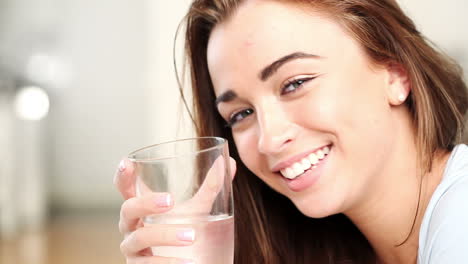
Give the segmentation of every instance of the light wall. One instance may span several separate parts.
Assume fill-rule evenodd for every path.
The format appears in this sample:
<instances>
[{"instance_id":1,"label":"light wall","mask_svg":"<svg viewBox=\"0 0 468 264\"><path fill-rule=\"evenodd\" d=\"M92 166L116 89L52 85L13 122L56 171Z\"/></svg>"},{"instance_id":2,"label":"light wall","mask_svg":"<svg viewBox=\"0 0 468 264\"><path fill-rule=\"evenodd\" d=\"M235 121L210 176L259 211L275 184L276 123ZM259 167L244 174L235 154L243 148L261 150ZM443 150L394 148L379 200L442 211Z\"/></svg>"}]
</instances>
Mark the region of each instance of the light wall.
<instances>
[{"instance_id":1,"label":"light wall","mask_svg":"<svg viewBox=\"0 0 468 264\"><path fill-rule=\"evenodd\" d=\"M52 207L66 209L83 208L90 209L95 208L118 207L122 200L112 184L112 177L120 159L130 151L149 143L151 134L149 120L151 113L147 111L149 88L147 81L148 71L148 24L146 19L147 1L117 1L113 0L85 1L61 0L62 7L58 29L58 38L54 51L70 68L70 79L66 86L51 89L51 107L49 120L50 128L49 141L51 169L49 189Z\"/></svg>"},{"instance_id":2,"label":"light wall","mask_svg":"<svg viewBox=\"0 0 468 264\"><path fill-rule=\"evenodd\" d=\"M122 200L112 184L112 177L120 159L132 150L150 144L183 136L188 134L175 134L179 123L180 108L172 58L172 47L174 35L178 24L187 8L189 1L119 1L111 0L89 1L77 1L67 0L68 16L64 17L61 32L63 41L58 49L62 57L68 58L74 69L74 78L70 87L53 92L54 104L52 119L54 135L50 142L54 149L53 153L54 171L51 183L52 206L62 208L86 208L119 207Z\"/></svg>"},{"instance_id":3,"label":"light wall","mask_svg":"<svg viewBox=\"0 0 468 264\"><path fill-rule=\"evenodd\" d=\"M158 142L192 136L193 132L187 113L182 106L174 65L174 58L177 65L177 69L180 77L183 64L183 45L184 27L182 27L176 37L177 30L191 2L190 0L179 0L177 1L149 1L147 14L148 20L148 73L149 93L147 109L150 114L149 119L150 130L155 132L150 135L153 142ZM175 58L174 55L174 45L175 47Z\"/></svg>"}]
</instances>

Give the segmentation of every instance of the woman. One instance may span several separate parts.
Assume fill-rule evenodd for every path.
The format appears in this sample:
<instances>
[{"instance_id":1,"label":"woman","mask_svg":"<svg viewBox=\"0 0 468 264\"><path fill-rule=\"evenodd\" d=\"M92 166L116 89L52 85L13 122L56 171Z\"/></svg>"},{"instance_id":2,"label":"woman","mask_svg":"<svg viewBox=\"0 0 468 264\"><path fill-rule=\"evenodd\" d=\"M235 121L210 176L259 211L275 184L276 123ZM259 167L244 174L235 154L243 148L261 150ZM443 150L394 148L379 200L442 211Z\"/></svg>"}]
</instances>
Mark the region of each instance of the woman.
<instances>
[{"instance_id":1,"label":"woman","mask_svg":"<svg viewBox=\"0 0 468 264\"><path fill-rule=\"evenodd\" d=\"M468 233L468 146L459 144L463 130L463 118L468 106L468 97L460 68L452 61L429 45L394 0L311 0L307 1L195 0L187 14L186 49L191 73L194 98L194 118L199 136L222 136L234 143L231 155L238 162L234 190L236 209L236 240L235 263L422 263L461 263L468 259L466 240ZM167 211L173 205L164 203L154 207L154 199L164 202L166 197L133 198L132 166L124 159L116 175L116 185L127 200L122 207L120 230L127 235L121 247L128 263L184 263L180 260L151 256L146 248L157 245L181 245L174 230L155 229L142 231L139 227L139 218L145 215Z\"/></svg>"}]
</instances>

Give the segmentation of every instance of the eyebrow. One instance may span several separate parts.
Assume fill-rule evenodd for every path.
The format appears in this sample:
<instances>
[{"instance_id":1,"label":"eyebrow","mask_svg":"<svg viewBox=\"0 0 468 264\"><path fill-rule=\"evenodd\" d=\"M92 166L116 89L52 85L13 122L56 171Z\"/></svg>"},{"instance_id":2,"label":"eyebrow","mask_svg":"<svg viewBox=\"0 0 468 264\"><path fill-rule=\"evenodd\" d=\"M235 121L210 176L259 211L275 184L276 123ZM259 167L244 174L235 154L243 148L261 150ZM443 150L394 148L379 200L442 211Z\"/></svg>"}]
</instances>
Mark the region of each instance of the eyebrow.
<instances>
[{"instance_id":1,"label":"eyebrow","mask_svg":"<svg viewBox=\"0 0 468 264\"><path fill-rule=\"evenodd\" d=\"M295 52L288 55L282 57L278 59L269 65L264 68L260 73L259 76L260 80L265 81L271 76L282 66L286 63L292 60L306 58L314 58L316 59L321 58L320 56L306 53L302 52Z\"/></svg>"},{"instance_id":2,"label":"eyebrow","mask_svg":"<svg viewBox=\"0 0 468 264\"><path fill-rule=\"evenodd\" d=\"M216 98L215 103L216 107L219 103L224 102L228 102L233 101L236 97L237 99L237 94L233 91L232 90L228 90Z\"/></svg>"},{"instance_id":3,"label":"eyebrow","mask_svg":"<svg viewBox=\"0 0 468 264\"><path fill-rule=\"evenodd\" d=\"M288 62L296 59L309 58L313 58L317 59L321 58L320 56L306 53L302 52L295 52L290 54L283 56L264 68L259 75L260 80L265 81L270 77L283 65ZM232 101L238 97L236 93L232 90L228 90L216 98L215 103L216 107L219 103L223 103Z\"/></svg>"}]
</instances>

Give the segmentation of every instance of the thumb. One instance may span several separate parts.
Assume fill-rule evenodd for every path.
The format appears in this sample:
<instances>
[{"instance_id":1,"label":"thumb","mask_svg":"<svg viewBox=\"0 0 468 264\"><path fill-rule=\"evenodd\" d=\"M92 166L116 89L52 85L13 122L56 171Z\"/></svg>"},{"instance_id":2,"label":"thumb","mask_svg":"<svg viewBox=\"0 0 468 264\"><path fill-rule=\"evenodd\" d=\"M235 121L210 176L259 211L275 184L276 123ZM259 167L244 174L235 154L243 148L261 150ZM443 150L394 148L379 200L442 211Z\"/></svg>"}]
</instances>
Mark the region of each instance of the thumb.
<instances>
[{"instance_id":1,"label":"thumb","mask_svg":"<svg viewBox=\"0 0 468 264\"><path fill-rule=\"evenodd\" d=\"M113 180L114 184L125 200L135 196L135 185L134 183L136 175L135 174L135 169L132 163L127 158L121 159L121 161L114 175L114 179Z\"/></svg>"},{"instance_id":2,"label":"thumb","mask_svg":"<svg viewBox=\"0 0 468 264\"><path fill-rule=\"evenodd\" d=\"M237 169L237 165L235 159L234 159L231 157L229 157L230 167L231 178L234 179L236 174Z\"/></svg>"},{"instance_id":3,"label":"thumb","mask_svg":"<svg viewBox=\"0 0 468 264\"><path fill-rule=\"evenodd\" d=\"M217 196L221 191L225 184L225 177L226 173L230 173L231 179L234 177L236 169L236 162L231 157L229 160L229 166L230 167L226 168L226 163L223 156L219 156L214 162L212 166L207 173L205 178L202 184L197 192L194 196L190 201L190 206L192 207L192 211L195 211L205 213L210 211L215 200Z\"/></svg>"}]
</instances>

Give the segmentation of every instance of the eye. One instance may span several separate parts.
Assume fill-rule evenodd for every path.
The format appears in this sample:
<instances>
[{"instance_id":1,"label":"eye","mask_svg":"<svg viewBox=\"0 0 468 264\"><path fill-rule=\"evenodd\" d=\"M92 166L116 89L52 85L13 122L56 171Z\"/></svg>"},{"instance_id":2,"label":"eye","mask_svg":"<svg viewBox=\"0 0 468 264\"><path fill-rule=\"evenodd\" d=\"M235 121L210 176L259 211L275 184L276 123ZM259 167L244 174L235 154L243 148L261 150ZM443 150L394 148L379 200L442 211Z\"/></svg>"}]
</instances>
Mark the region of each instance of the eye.
<instances>
[{"instance_id":1,"label":"eye","mask_svg":"<svg viewBox=\"0 0 468 264\"><path fill-rule=\"evenodd\" d=\"M244 109L231 115L228 121L227 127L231 127L235 125L242 120L247 117L254 112L253 109Z\"/></svg>"},{"instance_id":2,"label":"eye","mask_svg":"<svg viewBox=\"0 0 468 264\"><path fill-rule=\"evenodd\" d=\"M281 90L281 95L283 95L295 92L302 87L302 85L309 81L314 79L316 77L307 76L309 77L301 77L290 80L288 80Z\"/></svg>"}]
</instances>

